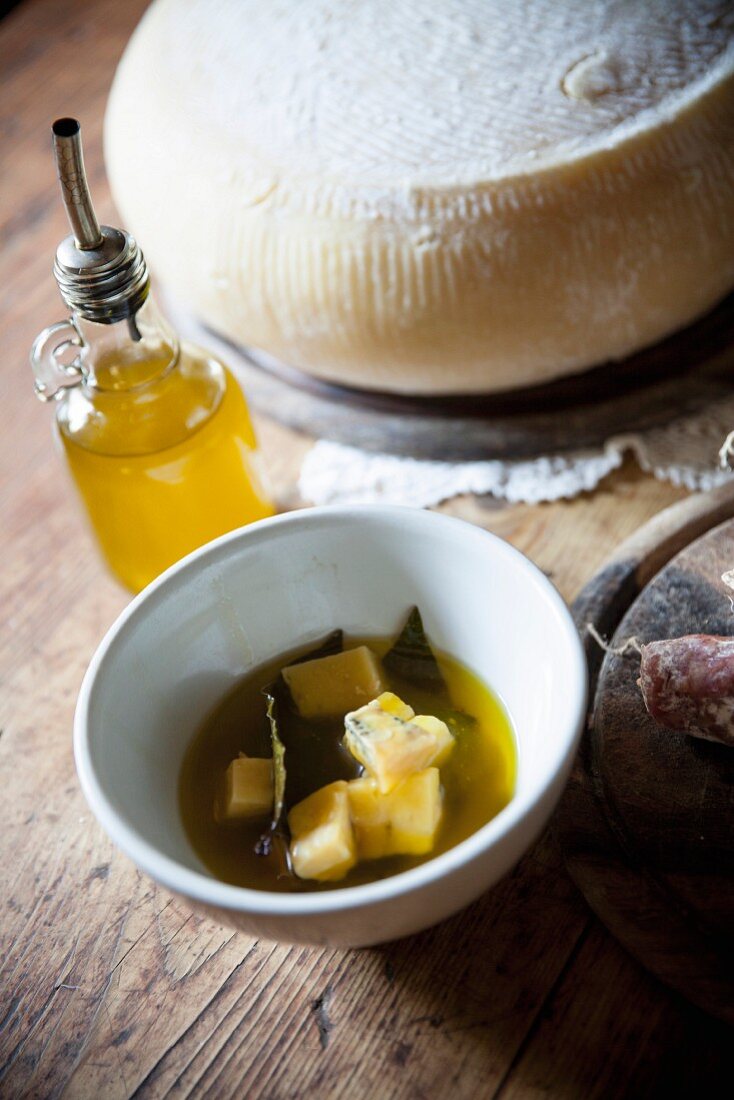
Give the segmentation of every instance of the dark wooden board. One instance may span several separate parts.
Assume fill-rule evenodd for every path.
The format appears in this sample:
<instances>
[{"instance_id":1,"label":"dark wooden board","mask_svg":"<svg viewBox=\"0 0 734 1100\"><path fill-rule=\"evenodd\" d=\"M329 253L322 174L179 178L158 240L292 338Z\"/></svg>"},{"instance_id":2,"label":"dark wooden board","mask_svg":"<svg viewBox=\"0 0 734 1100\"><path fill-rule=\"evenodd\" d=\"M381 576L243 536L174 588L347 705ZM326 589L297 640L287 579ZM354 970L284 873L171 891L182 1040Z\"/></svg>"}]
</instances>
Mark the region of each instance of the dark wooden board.
<instances>
[{"instance_id":1,"label":"dark wooden board","mask_svg":"<svg viewBox=\"0 0 734 1100\"><path fill-rule=\"evenodd\" d=\"M424 398L360 390L325 383L250 349L244 349L222 340L227 357L237 363L252 406L295 429L369 450L446 460L531 457L601 444L612 435L656 427L731 394L734 383L734 296L730 296L708 315L690 327L625 360L536 387L488 395L445 396ZM208 332L203 342L211 343L214 334Z\"/></svg>"},{"instance_id":2,"label":"dark wooden board","mask_svg":"<svg viewBox=\"0 0 734 1100\"><path fill-rule=\"evenodd\" d=\"M633 636L641 642L699 632L734 636L734 613L720 575L734 565L734 486L730 485L671 507L635 535L585 588L574 605L575 620L584 635L591 676L591 706L588 727L557 821L567 866L592 908L624 946L657 976L704 1009L734 1025L734 750L662 729L647 714L637 684L640 657L633 652L604 654L586 630L590 621L617 648Z\"/></svg>"}]
</instances>

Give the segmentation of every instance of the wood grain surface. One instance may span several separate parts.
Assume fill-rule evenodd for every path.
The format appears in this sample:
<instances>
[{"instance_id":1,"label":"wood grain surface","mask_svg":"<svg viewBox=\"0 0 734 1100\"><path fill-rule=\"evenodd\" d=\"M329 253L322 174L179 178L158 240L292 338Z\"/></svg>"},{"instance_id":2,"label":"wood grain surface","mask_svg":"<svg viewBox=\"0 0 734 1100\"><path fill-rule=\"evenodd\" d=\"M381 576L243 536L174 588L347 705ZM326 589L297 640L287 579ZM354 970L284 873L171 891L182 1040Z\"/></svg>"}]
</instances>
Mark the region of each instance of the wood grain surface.
<instances>
[{"instance_id":1,"label":"wood grain surface","mask_svg":"<svg viewBox=\"0 0 734 1100\"><path fill-rule=\"evenodd\" d=\"M607 927L657 976L714 1015L734 1025L734 800L734 753L724 747L663 729L647 714L638 685L640 658L636 648L625 649L625 642L634 637L639 644L694 633L733 634L734 627L728 589L719 578L731 566L734 542L734 488L732 484L679 503L650 521L618 549L614 558L587 585L574 604L575 618L584 636L592 677L589 727L555 820L569 871ZM611 640L612 649L606 655L586 629L590 623Z\"/></svg>"},{"instance_id":2,"label":"wood grain surface","mask_svg":"<svg viewBox=\"0 0 734 1100\"><path fill-rule=\"evenodd\" d=\"M76 783L71 750L71 725L76 693L89 656L128 597L102 570L51 445L50 410L34 401L26 351L39 328L64 315L50 273L54 247L66 230L49 151L49 122L59 115L78 115L83 121L90 178L102 220L115 222L103 173L101 127L105 99L117 58L144 5L141 0L25 1L0 24L2 148L0 220L3 346L0 523L4 567L0 573L0 844L0 1097L285 1097L414 1098L654 1096L670 1094L671 1084L705 1093L728 1063L730 1032L658 985L603 931L566 875L548 833L509 876L467 911L428 933L379 949L354 952L302 949L254 941L201 919L142 875L114 849L90 815ZM506 537L549 573L567 599L573 596L623 537L683 493L624 467L594 494L546 506L504 506L490 500L462 499L447 509ZM310 442L260 418L257 428L281 507L296 506L296 472Z\"/></svg>"}]
</instances>

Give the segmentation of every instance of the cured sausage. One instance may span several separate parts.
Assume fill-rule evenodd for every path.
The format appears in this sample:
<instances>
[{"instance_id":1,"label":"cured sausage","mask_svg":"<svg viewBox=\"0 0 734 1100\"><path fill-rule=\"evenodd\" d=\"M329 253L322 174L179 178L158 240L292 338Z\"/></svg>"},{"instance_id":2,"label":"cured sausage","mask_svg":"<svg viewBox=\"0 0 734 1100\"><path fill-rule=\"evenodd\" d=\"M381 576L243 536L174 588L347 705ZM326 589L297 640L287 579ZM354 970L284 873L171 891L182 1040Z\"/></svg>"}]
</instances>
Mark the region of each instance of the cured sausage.
<instances>
[{"instance_id":1,"label":"cured sausage","mask_svg":"<svg viewBox=\"0 0 734 1100\"><path fill-rule=\"evenodd\" d=\"M641 666L639 683L645 704L652 717L662 725L698 737L734 746L734 637L693 634L674 639L655 641L641 646Z\"/></svg>"}]
</instances>

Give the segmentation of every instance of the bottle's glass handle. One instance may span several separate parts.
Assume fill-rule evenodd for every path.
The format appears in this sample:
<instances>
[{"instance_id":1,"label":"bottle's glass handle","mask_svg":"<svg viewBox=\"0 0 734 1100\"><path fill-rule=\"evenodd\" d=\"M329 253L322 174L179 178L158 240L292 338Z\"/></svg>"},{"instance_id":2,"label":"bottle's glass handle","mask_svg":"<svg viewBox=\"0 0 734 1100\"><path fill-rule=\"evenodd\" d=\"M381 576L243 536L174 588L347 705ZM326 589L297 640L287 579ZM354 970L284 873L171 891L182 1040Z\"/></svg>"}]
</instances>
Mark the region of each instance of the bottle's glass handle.
<instances>
[{"instance_id":1,"label":"bottle's glass handle","mask_svg":"<svg viewBox=\"0 0 734 1100\"><path fill-rule=\"evenodd\" d=\"M69 319L49 326L38 335L31 349L30 359L35 379L35 394L43 402L58 399L66 389L79 384L83 377L83 373L79 351L83 344L82 337L73 320Z\"/></svg>"}]
</instances>

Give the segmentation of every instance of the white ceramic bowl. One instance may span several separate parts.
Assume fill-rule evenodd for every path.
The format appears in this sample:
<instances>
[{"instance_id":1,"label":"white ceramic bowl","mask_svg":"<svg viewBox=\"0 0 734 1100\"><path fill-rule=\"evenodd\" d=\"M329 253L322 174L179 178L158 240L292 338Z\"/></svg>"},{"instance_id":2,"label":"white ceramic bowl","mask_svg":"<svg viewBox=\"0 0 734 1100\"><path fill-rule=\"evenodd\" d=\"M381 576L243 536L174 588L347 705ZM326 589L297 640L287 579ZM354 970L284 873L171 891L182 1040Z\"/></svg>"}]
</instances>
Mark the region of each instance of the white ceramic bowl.
<instances>
[{"instance_id":1,"label":"white ceramic bowl","mask_svg":"<svg viewBox=\"0 0 734 1100\"><path fill-rule=\"evenodd\" d=\"M586 708L586 666L579 638L566 606L546 577L517 550L475 526L437 514L400 507L316 508L266 520L215 540L174 566L133 600L107 634L93 658L82 685L75 718L74 743L78 776L91 809L112 839L144 872L215 917L260 936L278 940L356 946L390 940L422 929L461 909L497 881L523 854L542 829L558 799L571 766ZM376 883L314 894L283 895L232 886L215 880L190 848L176 804L178 780L183 754L202 719L246 672L282 652L310 642L340 625L349 632L389 635L398 629L412 604L419 605L431 640L475 670L501 695L513 720L518 744L517 788L511 803L488 824L455 848L416 868Z\"/></svg>"}]
</instances>

